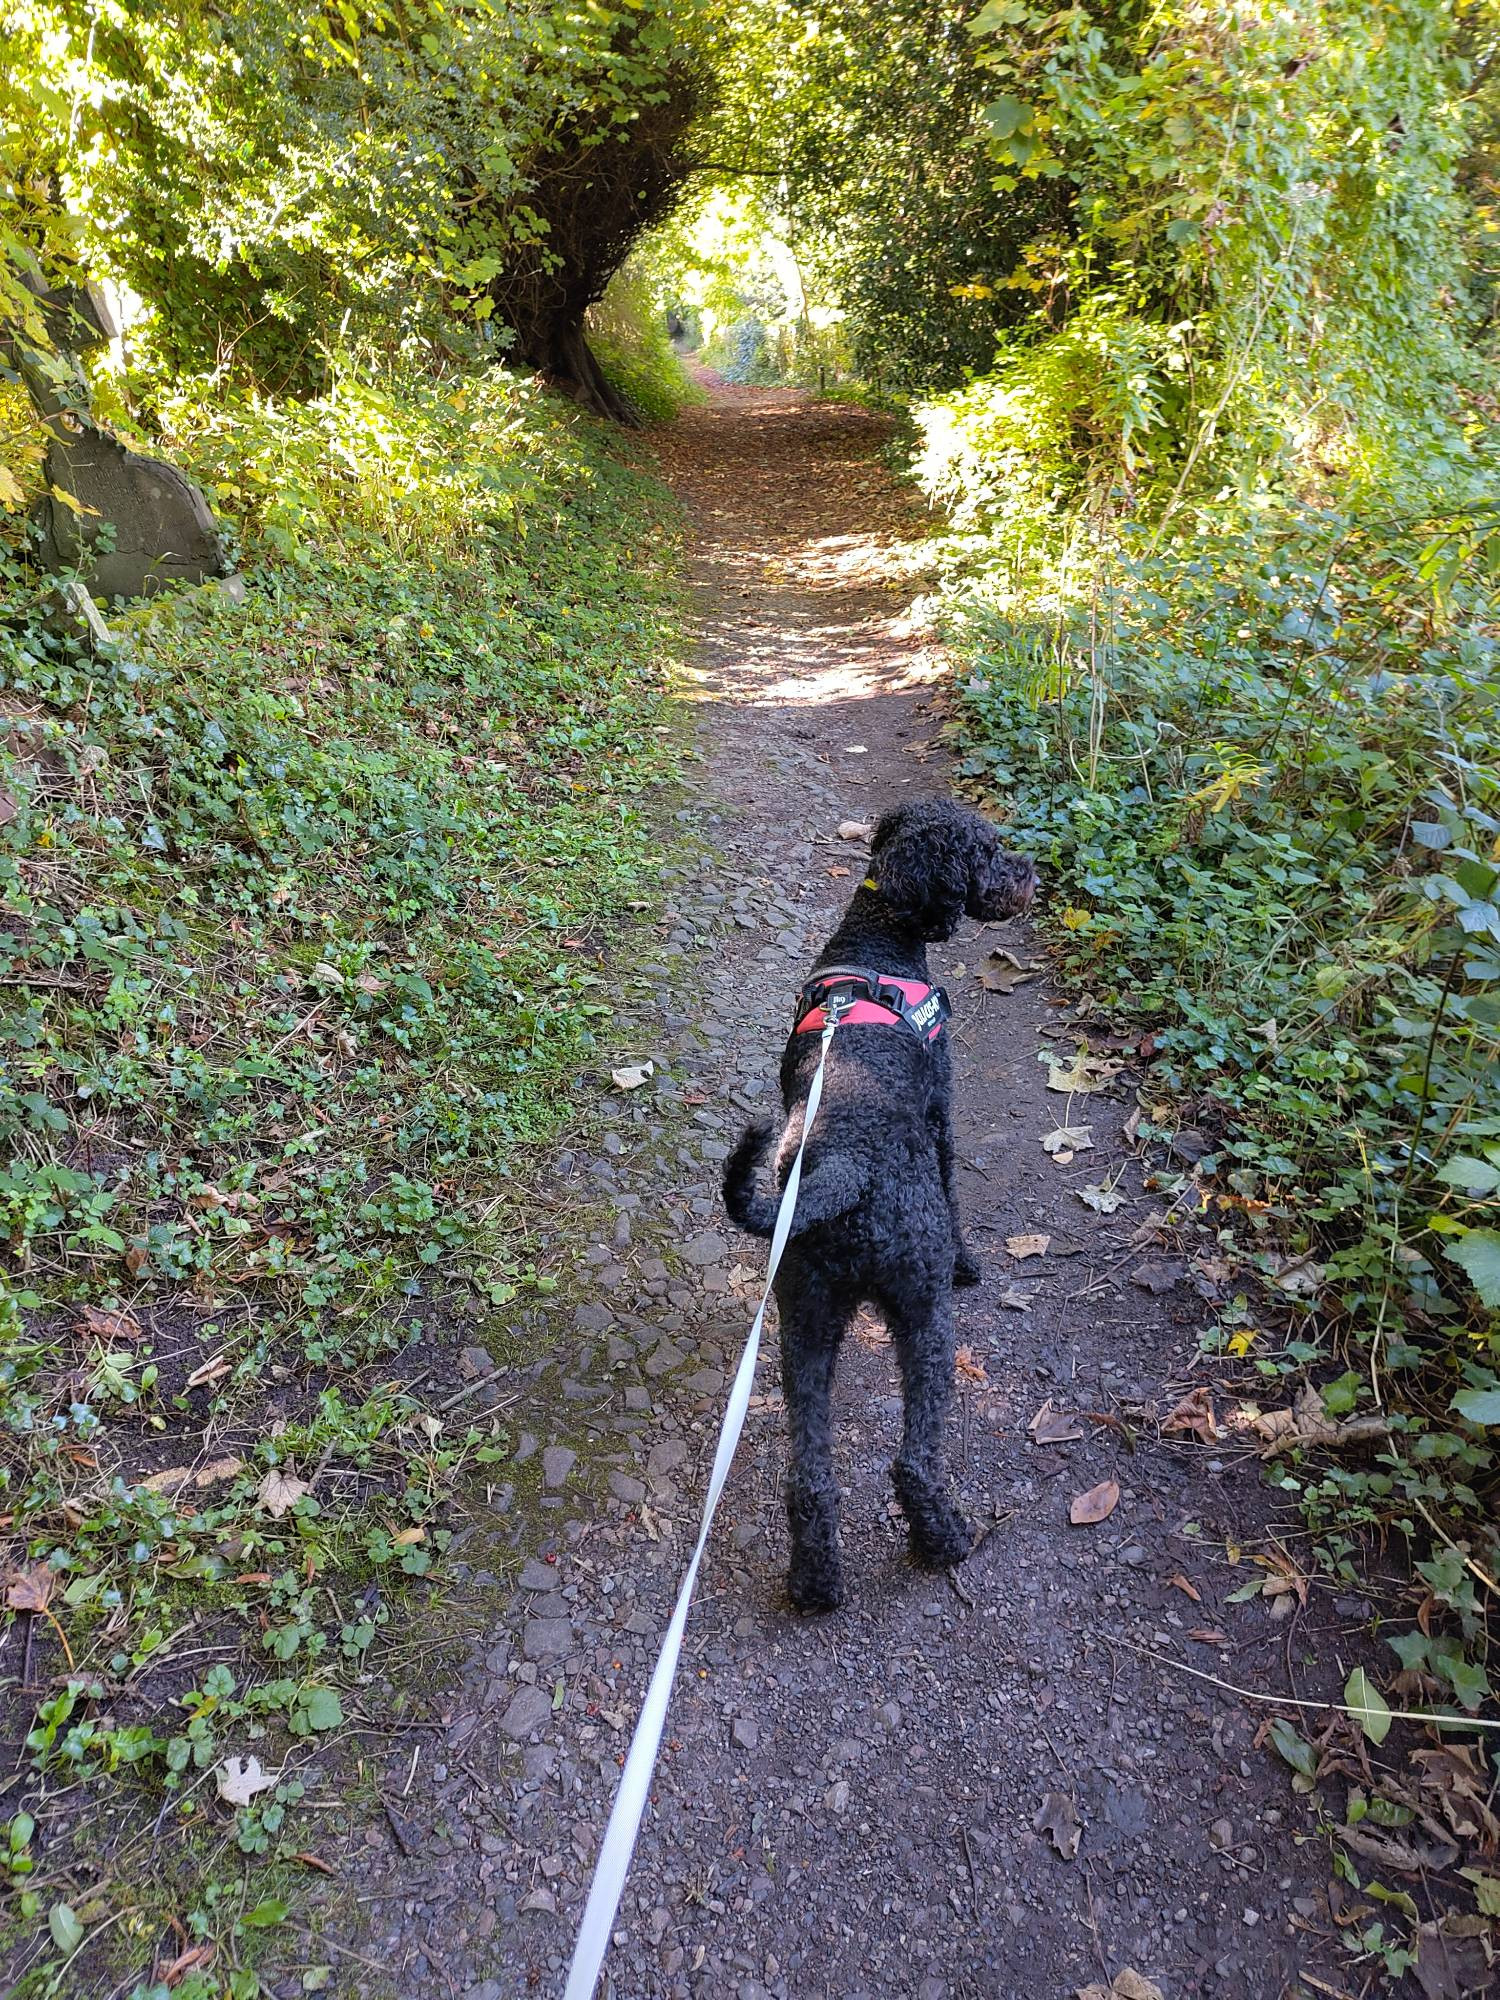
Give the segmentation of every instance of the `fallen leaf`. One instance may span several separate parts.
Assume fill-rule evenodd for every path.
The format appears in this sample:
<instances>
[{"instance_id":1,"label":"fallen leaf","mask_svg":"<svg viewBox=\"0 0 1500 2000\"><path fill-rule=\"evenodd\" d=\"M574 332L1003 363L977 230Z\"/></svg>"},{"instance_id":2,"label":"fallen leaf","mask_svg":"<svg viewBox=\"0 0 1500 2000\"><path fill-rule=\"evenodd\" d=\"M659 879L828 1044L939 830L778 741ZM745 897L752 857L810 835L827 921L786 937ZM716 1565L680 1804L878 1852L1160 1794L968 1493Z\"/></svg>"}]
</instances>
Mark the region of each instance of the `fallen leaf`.
<instances>
[{"instance_id":1,"label":"fallen leaf","mask_svg":"<svg viewBox=\"0 0 1500 2000\"><path fill-rule=\"evenodd\" d=\"M1500 1850L1500 1818L1491 1808L1489 1796L1492 1779L1490 1773L1477 1765L1473 1747L1449 1743L1440 1747L1413 1751L1410 1761L1420 1769L1419 1787L1436 1795L1444 1817L1456 1836L1463 1840L1475 1841L1490 1853Z\"/></svg>"},{"instance_id":2,"label":"fallen leaf","mask_svg":"<svg viewBox=\"0 0 1500 2000\"><path fill-rule=\"evenodd\" d=\"M170 1467L149 1475L138 1482L138 1489L171 1496L186 1488L203 1489L236 1476L245 1470L245 1461L234 1457L224 1457L201 1467Z\"/></svg>"},{"instance_id":3,"label":"fallen leaf","mask_svg":"<svg viewBox=\"0 0 1500 2000\"><path fill-rule=\"evenodd\" d=\"M861 842L867 842L873 837L873 827L870 823L851 820L841 821L837 829L838 838L846 840Z\"/></svg>"},{"instance_id":4,"label":"fallen leaf","mask_svg":"<svg viewBox=\"0 0 1500 2000\"><path fill-rule=\"evenodd\" d=\"M1261 1457L1270 1458L1296 1447L1359 1445L1384 1441L1391 1435L1388 1421L1372 1414L1335 1422L1328 1417L1319 1392L1310 1384L1297 1392L1290 1409L1261 1412L1252 1406L1234 1416L1234 1428L1249 1429L1262 1443Z\"/></svg>"},{"instance_id":5,"label":"fallen leaf","mask_svg":"<svg viewBox=\"0 0 1500 2000\"><path fill-rule=\"evenodd\" d=\"M612 1081L621 1091L630 1091L641 1087L654 1073L654 1063L648 1060L639 1063L611 1070Z\"/></svg>"},{"instance_id":6,"label":"fallen leaf","mask_svg":"<svg viewBox=\"0 0 1500 2000\"><path fill-rule=\"evenodd\" d=\"M1414 1975L1426 2000L1463 2000L1486 1993L1492 1986L1490 1963L1483 1941L1484 1918L1472 1920L1481 1927L1477 1934L1467 1928L1469 1920L1449 1914L1436 1923L1421 1924L1416 1933L1417 1961Z\"/></svg>"},{"instance_id":7,"label":"fallen leaf","mask_svg":"<svg viewBox=\"0 0 1500 2000\"><path fill-rule=\"evenodd\" d=\"M1164 2000L1162 1989L1128 1966L1117 1973L1108 1987L1096 1983L1078 1991L1076 2000Z\"/></svg>"},{"instance_id":8,"label":"fallen leaf","mask_svg":"<svg viewBox=\"0 0 1500 2000\"><path fill-rule=\"evenodd\" d=\"M246 1806L259 1793L274 1789L279 1781L279 1774L267 1774L258 1758L253 1755L243 1759L237 1756L227 1756L215 1772L215 1784L220 1800L235 1806Z\"/></svg>"},{"instance_id":9,"label":"fallen leaf","mask_svg":"<svg viewBox=\"0 0 1500 2000\"><path fill-rule=\"evenodd\" d=\"M983 1362L968 1344L958 1346L955 1356L955 1378L979 1385L986 1385L989 1379Z\"/></svg>"},{"instance_id":10,"label":"fallen leaf","mask_svg":"<svg viewBox=\"0 0 1500 2000\"><path fill-rule=\"evenodd\" d=\"M1092 1056L1081 1046L1071 1062L1048 1061L1047 1089L1062 1093L1087 1093L1105 1088L1122 1069L1124 1064L1115 1059Z\"/></svg>"},{"instance_id":11,"label":"fallen leaf","mask_svg":"<svg viewBox=\"0 0 1500 2000\"><path fill-rule=\"evenodd\" d=\"M1090 1125L1076 1126L1061 1126L1041 1137L1040 1142L1044 1150L1051 1154L1059 1165L1068 1164L1076 1152L1093 1149L1094 1143Z\"/></svg>"},{"instance_id":12,"label":"fallen leaf","mask_svg":"<svg viewBox=\"0 0 1500 2000\"><path fill-rule=\"evenodd\" d=\"M258 1488L257 1501L274 1519L280 1519L303 1497L311 1491L309 1483L285 1473L279 1468L271 1468Z\"/></svg>"},{"instance_id":13,"label":"fallen leaf","mask_svg":"<svg viewBox=\"0 0 1500 2000\"><path fill-rule=\"evenodd\" d=\"M838 879L847 878L851 871L846 866L835 865L828 868L827 873L830 878Z\"/></svg>"},{"instance_id":14,"label":"fallen leaf","mask_svg":"<svg viewBox=\"0 0 1500 2000\"><path fill-rule=\"evenodd\" d=\"M1381 1828L1364 1821L1357 1828L1343 1827L1337 1832L1339 1841L1379 1867L1410 1876L1442 1873L1459 1858L1459 1849L1446 1839L1425 1833L1414 1825L1398 1830Z\"/></svg>"},{"instance_id":15,"label":"fallen leaf","mask_svg":"<svg viewBox=\"0 0 1500 2000\"><path fill-rule=\"evenodd\" d=\"M1085 1435L1075 1414L1055 1409L1049 1397L1030 1421L1028 1427L1037 1445L1049 1445L1081 1440Z\"/></svg>"},{"instance_id":16,"label":"fallen leaf","mask_svg":"<svg viewBox=\"0 0 1500 2000\"><path fill-rule=\"evenodd\" d=\"M1036 1291L1022 1292L1019 1287L1011 1286L999 1295L998 1303L1002 1308L1019 1312L1027 1311L1036 1296Z\"/></svg>"},{"instance_id":17,"label":"fallen leaf","mask_svg":"<svg viewBox=\"0 0 1500 2000\"><path fill-rule=\"evenodd\" d=\"M1185 1268L1182 1259L1168 1259L1148 1260L1136 1268L1130 1275L1133 1283L1154 1295L1161 1295L1173 1290L1183 1277Z\"/></svg>"},{"instance_id":18,"label":"fallen leaf","mask_svg":"<svg viewBox=\"0 0 1500 2000\"><path fill-rule=\"evenodd\" d=\"M5 1602L10 1609L44 1614L57 1586L57 1573L43 1562L28 1569L12 1571L7 1584Z\"/></svg>"},{"instance_id":19,"label":"fallen leaf","mask_svg":"<svg viewBox=\"0 0 1500 2000\"><path fill-rule=\"evenodd\" d=\"M1116 1188L1101 1184L1094 1184L1073 1190L1078 1199L1095 1211L1106 1215L1113 1214L1122 1204L1124 1197Z\"/></svg>"},{"instance_id":20,"label":"fallen leaf","mask_svg":"<svg viewBox=\"0 0 1500 2000\"><path fill-rule=\"evenodd\" d=\"M128 1311L105 1309L83 1304L75 1309L75 1329L106 1341L138 1341L143 1338L143 1329L138 1319Z\"/></svg>"},{"instance_id":21,"label":"fallen leaf","mask_svg":"<svg viewBox=\"0 0 1500 2000\"><path fill-rule=\"evenodd\" d=\"M160 1982L169 1988L176 1986L190 1971L206 1969L212 1963L216 1955L216 1945L210 1941L186 1949L160 1971Z\"/></svg>"},{"instance_id":22,"label":"fallen leaf","mask_svg":"<svg viewBox=\"0 0 1500 2000\"><path fill-rule=\"evenodd\" d=\"M1187 1637L1201 1643L1217 1646L1229 1644L1229 1635L1219 1628L1204 1627L1188 1629Z\"/></svg>"},{"instance_id":23,"label":"fallen leaf","mask_svg":"<svg viewBox=\"0 0 1500 2000\"><path fill-rule=\"evenodd\" d=\"M190 1373L186 1380L185 1387L190 1389L211 1383L230 1371L230 1364L225 1354L221 1352L202 1363Z\"/></svg>"},{"instance_id":24,"label":"fallen leaf","mask_svg":"<svg viewBox=\"0 0 1500 2000\"><path fill-rule=\"evenodd\" d=\"M1173 1575L1168 1581L1169 1587L1177 1588L1191 1600L1195 1603L1201 1603L1201 1593L1186 1576L1179 1573Z\"/></svg>"},{"instance_id":25,"label":"fallen leaf","mask_svg":"<svg viewBox=\"0 0 1500 2000\"><path fill-rule=\"evenodd\" d=\"M1033 1822L1035 1830L1048 1834L1060 1858L1071 1860L1078 1854L1082 1828L1075 1806L1069 1795L1048 1791Z\"/></svg>"},{"instance_id":26,"label":"fallen leaf","mask_svg":"<svg viewBox=\"0 0 1500 2000\"><path fill-rule=\"evenodd\" d=\"M1310 1254L1305 1253L1297 1256L1275 1257L1266 1260L1264 1267L1269 1278L1278 1288L1292 1296L1307 1296L1320 1291L1324 1279L1326 1267L1316 1262Z\"/></svg>"},{"instance_id":27,"label":"fallen leaf","mask_svg":"<svg viewBox=\"0 0 1500 2000\"><path fill-rule=\"evenodd\" d=\"M1184 1432L1194 1434L1206 1443L1217 1443L1223 1435L1217 1423L1212 1404L1211 1391L1207 1385L1202 1385L1181 1399L1163 1421L1161 1428L1163 1435Z\"/></svg>"},{"instance_id":28,"label":"fallen leaf","mask_svg":"<svg viewBox=\"0 0 1500 2000\"><path fill-rule=\"evenodd\" d=\"M1043 968L1040 962L1022 960L1013 953L997 948L990 956L999 963L990 967L980 968L977 975L980 984L987 990L1007 994L1038 977Z\"/></svg>"},{"instance_id":29,"label":"fallen leaf","mask_svg":"<svg viewBox=\"0 0 1500 2000\"><path fill-rule=\"evenodd\" d=\"M1007 1238L1005 1246L1010 1255L1019 1261L1045 1255L1052 1240L1049 1234L1039 1232L1015 1235Z\"/></svg>"},{"instance_id":30,"label":"fallen leaf","mask_svg":"<svg viewBox=\"0 0 1500 2000\"><path fill-rule=\"evenodd\" d=\"M1070 1508L1070 1522L1074 1525L1093 1525L1103 1522L1114 1510L1120 1498L1120 1486L1113 1479L1107 1479L1073 1498Z\"/></svg>"},{"instance_id":31,"label":"fallen leaf","mask_svg":"<svg viewBox=\"0 0 1500 2000\"><path fill-rule=\"evenodd\" d=\"M392 1537L392 1545L397 1547L415 1545L425 1540L425 1529L420 1526L411 1526Z\"/></svg>"},{"instance_id":32,"label":"fallen leaf","mask_svg":"<svg viewBox=\"0 0 1500 2000\"><path fill-rule=\"evenodd\" d=\"M1384 1742L1392 1725L1392 1715L1389 1706L1370 1680L1363 1666L1356 1666L1349 1676L1344 1689L1344 1699L1368 1740L1378 1746Z\"/></svg>"}]
</instances>

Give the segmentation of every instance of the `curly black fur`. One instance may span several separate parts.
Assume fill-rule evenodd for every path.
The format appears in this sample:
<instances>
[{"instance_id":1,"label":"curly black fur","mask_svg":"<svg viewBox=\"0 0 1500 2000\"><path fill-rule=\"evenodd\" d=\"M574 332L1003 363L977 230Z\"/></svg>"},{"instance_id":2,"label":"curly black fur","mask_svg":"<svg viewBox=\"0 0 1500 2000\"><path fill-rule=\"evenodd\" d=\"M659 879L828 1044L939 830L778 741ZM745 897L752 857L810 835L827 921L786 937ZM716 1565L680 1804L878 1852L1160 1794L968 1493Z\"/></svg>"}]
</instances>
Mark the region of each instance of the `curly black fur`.
<instances>
[{"instance_id":1,"label":"curly black fur","mask_svg":"<svg viewBox=\"0 0 1500 2000\"><path fill-rule=\"evenodd\" d=\"M837 1488L832 1471L830 1401L838 1347L862 1302L884 1313L897 1351L904 1391L905 1433L891 1473L918 1560L933 1568L958 1564L972 1547L971 1530L949 1497L942 1442L954 1368L951 1287L978 1282L979 1270L963 1238L954 1185L950 1055L947 1033L930 1043L895 1024L841 1026L830 1051L821 1110L808 1144L793 1227L776 1281L790 1445L788 1512L791 1535L790 1595L802 1611L830 1610L841 1602ZM906 805L881 819L872 842L871 874L818 956L818 965L859 965L893 976L929 981L925 944L949 937L964 916L990 921L1026 909L1036 886L1032 863L1002 850L996 831L974 812L944 800ZM810 1032L790 1035L779 1072L786 1117L779 1138L767 1121L750 1126L725 1166L724 1199L732 1220L751 1234L768 1235L797 1143L821 1037ZM774 1190L762 1171L774 1145Z\"/></svg>"}]
</instances>

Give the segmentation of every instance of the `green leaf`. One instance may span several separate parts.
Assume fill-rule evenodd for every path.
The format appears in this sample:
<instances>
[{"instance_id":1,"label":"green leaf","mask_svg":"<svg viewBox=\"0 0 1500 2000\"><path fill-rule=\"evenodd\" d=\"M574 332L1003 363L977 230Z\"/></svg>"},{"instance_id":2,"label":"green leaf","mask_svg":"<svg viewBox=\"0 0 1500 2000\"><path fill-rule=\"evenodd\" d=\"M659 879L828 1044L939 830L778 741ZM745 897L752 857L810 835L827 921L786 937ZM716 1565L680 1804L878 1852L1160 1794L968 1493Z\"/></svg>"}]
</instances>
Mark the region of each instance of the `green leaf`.
<instances>
[{"instance_id":1,"label":"green leaf","mask_svg":"<svg viewBox=\"0 0 1500 2000\"><path fill-rule=\"evenodd\" d=\"M1382 1883L1369 1881L1364 1884L1364 1892L1374 1899L1399 1908L1410 1920L1416 1921L1419 1914L1417 1906L1412 1897L1404 1891L1387 1889Z\"/></svg>"},{"instance_id":2,"label":"green leaf","mask_svg":"<svg viewBox=\"0 0 1500 2000\"><path fill-rule=\"evenodd\" d=\"M999 140L1006 140L1030 125L1033 119L1032 108L1021 100L1011 97L1003 97L985 106L982 114L993 136Z\"/></svg>"},{"instance_id":3,"label":"green leaf","mask_svg":"<svg viewBox=\"0 0 1500 2000\"><path fill-rule=\"evenodd\" d=\"M1270 1738L1276 1751L1293 1770L1310 1781L1315 1781L1317 1772L1317 1757L1311 1747L1284 1718L1276 1717L1271 1723Z\"/></svg>"},{"instance_id":4,"label":"green leaf","mask_svg":"<svg viewBox=\"0 0 1500 2000\"><path fill-rule=\"evenodd\" d=\"M324 1687L317 1687L307 1691L299 1705L300 1716L306 1729L313 1731L331 1730L341 1725L343 1717L340 1699L335 1690Z\"/></svg>"},{"instance_id":5,"label":"green leaf","mask_svg":"<svg viewBox=\"0 0 1500 2000\"><path fill-rule=\"evenodd\" d=\"M1450 1407L1467 1421L1478 1426L1500 1426L1500 1388L1469 1389L1458 1392L1453 1398Z\"/></svg>"},{"instance_id":6,"label":"green leaf","mask_svg":"<svg viewBox=\"0 0 1500 2000\"><path fill-rule=\"evenodd\" d=\"M1486 1307L1500 1307L1500 1231L1489 1229L1471 1229L1461 1237L1446 1242L1443 1246L1445 1254L1464 1269L1481 1301Z\"/></svg>"},{"instance_id":7,"label":"green leaf","mask_svg":"<svg viewBox=\"0 0 1500 2000\"><path fill-rule=\"evenodd\" d=\"M1493 1193L1500 1188L1500 1165L1464 1154L1443 1163L1438 1170L1438 1178L1451 1185L1477 1195Z\"/></svg>"},{"instance_id":8,"label":"green leaf","mask_svg":"<svg viewBox=\"0 0 1500 2000\"><path fill-rule=\"evenodd\" d=\"M72 1907L67 1902L58 1902L49 1910L48 1925L54 1941L60 1951L71 1955L82 1944L85 1934L84 1926Z\"/></svg>"},{"instance_id":9,"label":"green leaf","mask_svg":"<svg viewBox=\"0 0 1500 2000\"><path fill-rule=\"evenodd\" d=\"M258 1929L275 1927L281 1924L289 1913L290 1905L279 1897L272 1897L264 1900L244 1915L241 1921L245 1926Z\"/></svg>"},{"instance_id":10,"label":"green leaf","mask_svg":"<svg viewBox=\"0 0 1500 2000\"><path fill-rule=\"evenodd\" d=\"M1477 1907L1480 1914L1493 1918L1500 1917L1500 1877L1485 1874L1475 1868L1465 1867L1458 1872L1474 1886Z\"/></svg>"},{"instance_id":11,"label":"green leaf","mask_svg":"<svg viewBox=\"0 0 1500 2000\"><path fill-rule=\"evenodd\" d=\"M1370 1681L1363 1666L1358 1666L1349 1676L1344 1689L1344 1699L1349 1708L1355 1712L1361 1728L1366 1737L1377 1746L1383 1743L1390 1731L1392 1718L1389 1706Z\"/></svg>"}]
</instances>

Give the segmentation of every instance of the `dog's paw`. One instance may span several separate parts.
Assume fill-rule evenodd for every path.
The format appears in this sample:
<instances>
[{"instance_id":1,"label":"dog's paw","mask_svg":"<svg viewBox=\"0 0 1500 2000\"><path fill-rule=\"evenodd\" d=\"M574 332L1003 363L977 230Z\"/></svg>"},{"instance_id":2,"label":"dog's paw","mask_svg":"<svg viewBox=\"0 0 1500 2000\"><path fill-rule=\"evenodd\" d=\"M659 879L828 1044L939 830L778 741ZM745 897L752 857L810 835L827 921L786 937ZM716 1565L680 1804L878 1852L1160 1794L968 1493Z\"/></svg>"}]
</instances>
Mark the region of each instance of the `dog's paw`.
<instances>
[{"instance_id":1,"label":"dog's paw","mask_svg":"<svg viewBox=\"0 0 1500 2000\"><path fill-rule=\"evenodd\" d=\"M910 1527L910 1541L913 1554L919 1564L928 1569L952 1569L961 1564L971 1552L975 1541L974 1530L956 1509L945 1505L939 1518L929 1518Z\"/></svg>"},{"instance_id":2,"label":"dog's paw","mask_svg":"<svg viewBox=\"0 0 1500 2000\"><path fill-rule=\"evenodd\" d=\"M794 1562L788 1576L788 1595L793 1608L801 1614L810 1616L824 1614L838 1609L843 1604L844 1594L841 1571L838 1565L824 1562Z\"/></svg>"},{"instance_id":3,"label":"dog's paw","mask_svg":"<svg viewBox=\"0 0 1500 2000\"><path fill-rule=\"evenodd\" d=\"M977 1260L967 1246L961 1246L956 1254L953 1275L953 1283L956 1288L969 1288L977 1286L982 1282L983 1273Z\"/></svg>"},{"instance_id":4,"label":"dog's paw","mask_svg":"<svg viewBox=\"0 0 1500 2000\"><path fill-rule=\"evenodd\" d=\"M943 1487L899 1460L891 1468L897 1496L908 1523L911 1550L917 1562L928 1569L955 1568L971 1551L975 1538L973 1529L948 1497Z\"/></svg>"}]
</instances>

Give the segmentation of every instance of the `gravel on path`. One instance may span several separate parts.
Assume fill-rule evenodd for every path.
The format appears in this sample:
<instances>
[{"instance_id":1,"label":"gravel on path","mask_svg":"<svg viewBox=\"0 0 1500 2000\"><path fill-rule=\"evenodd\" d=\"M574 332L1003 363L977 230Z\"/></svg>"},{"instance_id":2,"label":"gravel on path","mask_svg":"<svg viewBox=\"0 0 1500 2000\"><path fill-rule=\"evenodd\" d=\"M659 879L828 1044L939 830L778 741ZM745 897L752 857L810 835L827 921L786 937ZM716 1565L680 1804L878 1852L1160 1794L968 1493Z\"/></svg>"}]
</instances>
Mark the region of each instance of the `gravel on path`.
<instances>
[{"instance_id":1,"label":"gravel on path","mask_svg":"<svg viewBox=\"0 0 1500 2000\"><path fill-rule=\"evenodd\" d=\"M989 1531L955 1582L912 1569L886 1477L900 1418L893 1359L878 1322L863 1321L841 1364L837 1411L850 1603L830 1619L799 1621L785 1605L781 1414L773 1344L701 1584L654 1790L602 1990L625 2000L1058 2000L1131 1967L1169 1999L1271 2000L1308 1969L1342 1992L1320 1851L1300 1843L1284 1777L1252 1743L1260 1717L1217 1687L1148 1656L1275 1692L1327 1693L1263 1603L1229 1603L1272 1518L1256 1469L1156 1423L1184 1392L1215 1281L1125 1135L1131 1078L1072 1104L1049 1088L1038 1050L1073 1053L1078 1017L1038 979L999 995L973 976L997 947L1029 960L1024 928L961 933L939 961L954 997L963 1193L986 1279L958 1300L962 1360L952 1455L968 1509ZM489 1393L518 1425L516 1457L476 1500L453 1598L401 1668L410 1723L364 1739L367 1802L327 1926L342 1991L495 2000L560 1993L596 1845L695 1524L724 1394L759 1286L765 1247L736 1236L718 1202L719 1166L748 1114L770 1104L792 994L863 864L864 848L837 829L952 778L941 746L943 657L911 609L921 516L877 456L886 428L863 410L721 385L659 440L694 533L696 767L675 822L668 911L648 958L618 974L615 1062L656 1064L640 1089L604 1093L593 1136L552 1163L557 1213L598 1219L594 1238L576 1243L564 1311L516 1322L517 1357ZM1072 1497L1110 1479L1120 1499L1098 1526L1070 1525ZM1058 1125L1088 1123L1093 1146L1056 1159L1039 1142ZM1123 1199L1106 1215L1078 1196L1107 1182ZM1018 1257L1008 1238L1046 1237L1042 1252ZM1031 1426L1045 1404L1077 1421Z\"/></svg>"}]
</instances>

